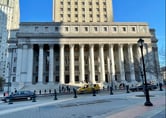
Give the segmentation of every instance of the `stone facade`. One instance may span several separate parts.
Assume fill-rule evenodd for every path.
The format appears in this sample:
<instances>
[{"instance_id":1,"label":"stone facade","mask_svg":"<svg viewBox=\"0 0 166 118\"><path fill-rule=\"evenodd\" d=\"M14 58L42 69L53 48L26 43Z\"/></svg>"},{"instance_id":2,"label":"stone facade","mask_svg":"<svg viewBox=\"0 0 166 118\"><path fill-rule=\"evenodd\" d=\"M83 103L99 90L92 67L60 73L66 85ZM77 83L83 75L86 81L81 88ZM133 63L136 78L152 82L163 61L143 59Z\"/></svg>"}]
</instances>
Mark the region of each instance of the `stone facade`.
<instances>
[{"instance_id":1,"label":"stone facade","mask_svg":"<svg viewBox=\"0 0 166 118\"><path fill-rule=\"evenodd\" d=\"M141 74L142 67L140 66L141 62L141 58L140 51L139 47L137 46L137 42L140 37L145 40L144 54L146 62L147 76L149 82L154 82L158 79L157 74L157 66L153 66L154 63L158 62L155 57L156 40L154 34L154 30L149 30L147 23L112 23L62 23L64 24L56 23L20 23L20 30L16 32L16 39L12 38L9 43L11 47L17 49L17 54L16 73L13 80L13 88L24 89L29 87L27 86L38 86L39 89L41 86L50 87L55 86L60 84L64 84L78 86L82 85L82 83L98 83L102 86L109 85L112 81L114 86L118 86L122 83L128 84L131 86L137 84L142 81Z\"/></svg>"}]
</instances>

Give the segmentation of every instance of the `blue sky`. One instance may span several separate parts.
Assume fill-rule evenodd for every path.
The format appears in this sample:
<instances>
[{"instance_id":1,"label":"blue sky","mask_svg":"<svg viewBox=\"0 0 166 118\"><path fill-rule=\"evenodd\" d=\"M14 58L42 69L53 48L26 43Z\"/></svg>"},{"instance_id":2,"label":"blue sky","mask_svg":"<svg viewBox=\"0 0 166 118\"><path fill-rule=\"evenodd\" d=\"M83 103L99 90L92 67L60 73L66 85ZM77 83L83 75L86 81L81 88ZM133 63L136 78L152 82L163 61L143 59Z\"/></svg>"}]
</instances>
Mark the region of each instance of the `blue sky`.
<instances>
[{"instance_id":1,"label":"blue sky","mask_svg":"<svg viewBox=\"0 0 166 118\"><path fill-rule=\"evenodd\" d=\"M159 41L158 44L159 48L160 64L161 66L166 65L165 62L165 46L166 42L165 35L165 0L113 0L113 6L114 22L146 22L148 23L150 28L154 28L156 31L156 35ZM20 0L20 18L21 22L52 22L52 0Z\"/></svg>"}]
</instances>

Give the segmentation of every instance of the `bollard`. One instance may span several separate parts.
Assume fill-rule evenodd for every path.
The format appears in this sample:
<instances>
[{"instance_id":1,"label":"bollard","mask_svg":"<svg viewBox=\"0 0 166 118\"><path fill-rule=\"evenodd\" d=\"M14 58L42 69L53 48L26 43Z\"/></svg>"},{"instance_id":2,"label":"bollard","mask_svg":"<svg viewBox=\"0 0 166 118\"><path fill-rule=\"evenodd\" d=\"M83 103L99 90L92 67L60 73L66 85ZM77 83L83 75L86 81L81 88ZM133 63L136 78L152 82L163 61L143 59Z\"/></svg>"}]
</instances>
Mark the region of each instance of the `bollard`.
<instances>
[{"instance_id":1,"label":"bollard","mask_svg":"<svg viewBox=\"0 0 166 118\"><path fill-rule=\"evenodd\" d=\"M51 89L49 89L49 94L51 94Z\"/></svg>"},{"instance_id":2,"label":"bollard","mask_svg":"<svg viewBox=\"0 0 166 118\"><path fill-rule=\"evenodd\" d=\"M110 88L110 95L113 95L113 89L111 85Z\"/></svg>"},{"instance_id":3,"label":"bollard","mask_svg":"<svg viewBox=\"0 0 166 118\"><path fill-rule=\"evenodd\" d=\"M34 89L33 97L32 98L32 102L36 102L36 94L35 93L36 91Z\"/></svg>"},{"instance_id":4,"label":"bollard","mask_svg":"<svg viewBox=\"0 0 166 118\"><path fill-rule=\"evenodd\" d=\"M54 100L57 100L57 96L56 89L54 89Z\"/></svg>"},{"instance_id":5,"label":"bollard","mask_svg":"<svg viewBox=\"0 0 166 118\"><path fill-rule=\"evenodd\" d=\"M126 93L130 93L129 90L129 85L126 85Z\"/></svg>"},{"instance_id":6,"label":"bollard","mask_svg":"<svg viewBox=\"0 0 166 118\"><path fill-rule=\"evenodd\" d=\"M41 95L41 90L39 90L39 95Z\"/></svg>"},{"instance_id":7,"label":"bollard","mask_svg":"<svg viewBox=\"0 0 166 118\"><path fill-rule=\"evenodd\" d=\"M74 89L73 87L74 98L77 98L76 91L75 87Z\"/></svg>"},{"instance_id":8,"label":"bollard","mask_svg":"<svg viewBox=\"0 0 166 118\"><path fill-rule=\"evenodd\" d=\"M162 87L162 83L159 83L160 91L163 91Z\"/></svg>"},{"instance_id":9,"label":"bollard","mask_svg":"<svg viewBox=\"0 0 166 118\"><path fill-rule=\"evenodd\" d=\"M13 104L11 96L12 97L11 95L10 95L8 104Z\"/></svg>"},{"instance_id":10,"label":"bollard","mask_svg":"<svg viewBox=\"0 0 166 118\"><path fill-rule=\"evenodd\" d=\"M96 92L95 88L92 88L93 94L93 96L96 96Z\"/></svg>"}]
</instances>

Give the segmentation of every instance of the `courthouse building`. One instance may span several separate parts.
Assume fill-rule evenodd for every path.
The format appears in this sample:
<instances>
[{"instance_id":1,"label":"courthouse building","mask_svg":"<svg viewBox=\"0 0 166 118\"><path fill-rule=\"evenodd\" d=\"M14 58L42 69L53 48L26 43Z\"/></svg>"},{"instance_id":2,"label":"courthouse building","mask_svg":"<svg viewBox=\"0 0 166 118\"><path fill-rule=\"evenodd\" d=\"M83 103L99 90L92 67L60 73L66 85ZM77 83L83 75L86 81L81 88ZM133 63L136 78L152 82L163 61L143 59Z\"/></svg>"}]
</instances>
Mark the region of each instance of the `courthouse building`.
<instances>
[{"instance_id":1,"label":"courthouse building","mask_svg":"<svg viewBox=\"0 0 166 118\"><path fill-rule=\"evenodd\" d=\"M154 29L150 29L147 23L135 22L114 22L113 19L112 0L53 0L53 22L47 22L43 23L35 22L24 22L20 23L20 28L17 30L13 30L9 42L9 58L11 58L12 70L15 69L17 72L9 77L12 83L12 88L23 89L51 89L56 88L60 85L64 85L79 86L85 83L98 83L101 87L113 83L113 86L119 87L119 85L123 83L132 86L142 82L142 78L141 74L142 70L142 64L140 50L136 42L141 38L145 41L145 44L143 50L145 61L148 82L158 82L160 78L157 41ZM12 55L16 55L16 59Z\"/></svg>"}]
</instances>

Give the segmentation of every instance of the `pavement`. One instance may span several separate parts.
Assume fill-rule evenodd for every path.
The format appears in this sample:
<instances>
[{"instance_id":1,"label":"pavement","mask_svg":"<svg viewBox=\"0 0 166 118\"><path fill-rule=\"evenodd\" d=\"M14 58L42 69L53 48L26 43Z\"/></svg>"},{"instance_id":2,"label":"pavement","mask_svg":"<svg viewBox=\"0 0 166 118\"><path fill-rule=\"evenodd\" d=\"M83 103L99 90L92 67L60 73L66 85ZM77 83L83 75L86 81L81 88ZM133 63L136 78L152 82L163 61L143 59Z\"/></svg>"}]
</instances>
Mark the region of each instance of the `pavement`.
<instances>
[{"instance_id":1,"label":"pavement","mask_svg":"<svg viewBox=\"0 0 166 118\"><path fill-rule=\"evenodd\" d=\"M153 106L144 106L145 98L145 97L140 96L144 93L142 92L134 92L126 93L126 91L114 91L114 95L109 95L109 92L105 91L104 93L104 91L100 93L95 96L93 96L90 94L78 95L78 98L73 98L73 94L64 95L58 96L58 100L53 100L53 96L41 97L37 98L37 102L26 101L20 102L14 102L14 103L10 105L7 103L0 102L0 118L166 118L166 102L165 104L166 98L166 94L165 87L163 91L156 90L154 91L150 91L150 96L151 101L153 104ZM35 115L31 114L35 113Z\"/></svg>"}]
</instances>

